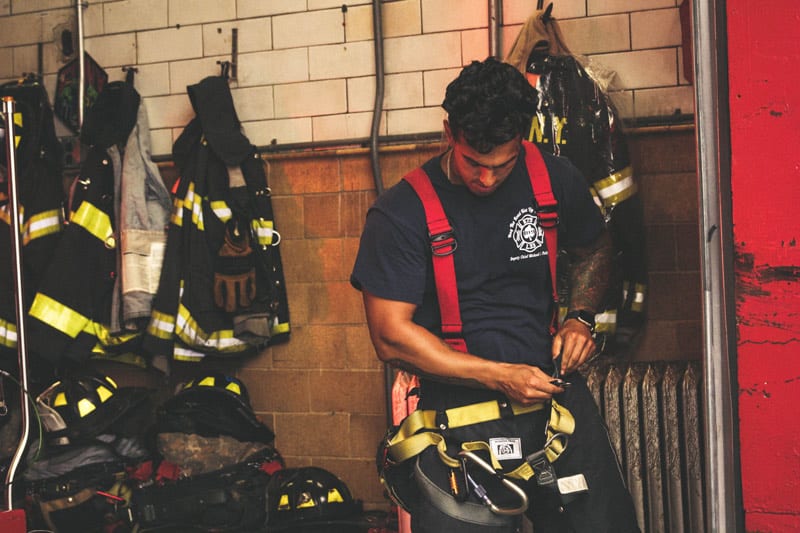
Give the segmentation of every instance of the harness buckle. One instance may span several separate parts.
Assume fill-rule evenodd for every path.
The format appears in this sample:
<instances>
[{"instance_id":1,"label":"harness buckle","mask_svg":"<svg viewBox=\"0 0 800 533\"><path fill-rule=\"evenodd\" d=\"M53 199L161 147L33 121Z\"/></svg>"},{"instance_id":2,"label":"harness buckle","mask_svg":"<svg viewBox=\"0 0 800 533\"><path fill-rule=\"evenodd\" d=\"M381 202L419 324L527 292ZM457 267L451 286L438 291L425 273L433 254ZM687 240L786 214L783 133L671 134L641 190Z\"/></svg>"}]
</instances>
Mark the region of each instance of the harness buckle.
<instances>
[{"instance_id":1,"label":"harness buckle","mask_svg":"<svg viewBox=\"0 0 800 533\"><path fill-rule=\"evenodd\" d=\"M429 234L431 245L431 250L433 255L441 257L447 256L453 254L457 248L457 242L454 235L454 233L451 228L450 230L435 234Z\"/></svg>"},{"instance_id":2,"label":"harness buckle","mask_svg":"<svg viewBox=\"0 0 800 533\"><path fill-rule=\"evenodd\" d=\"M460 450L459 455L462 459L462 467L466 478L474 493L484 504L488 506L493 513L500 515L518 515L523 513L527 510L529 502L526 493L517 485L507 478L497 473L494 468L480 457L472 452L467 450ZM477 483L467 472L465 459L470 460L488 473L499 479L503 485L518 496L521 504L517 507L498 507L490 498L484 487Z\"/></svg>"},{"instance_id":3,"label":"harness buckle","mask_svg":"<svg viewBox=\"0 0 800 533\"><path fill-rule=\"evenodd\" d=\"M557 227L560 223L556 204L547 205L541 206L534 196L533 206L539 218L540 227L544 229L549 229Z\"/></svg>"}]
</instances>

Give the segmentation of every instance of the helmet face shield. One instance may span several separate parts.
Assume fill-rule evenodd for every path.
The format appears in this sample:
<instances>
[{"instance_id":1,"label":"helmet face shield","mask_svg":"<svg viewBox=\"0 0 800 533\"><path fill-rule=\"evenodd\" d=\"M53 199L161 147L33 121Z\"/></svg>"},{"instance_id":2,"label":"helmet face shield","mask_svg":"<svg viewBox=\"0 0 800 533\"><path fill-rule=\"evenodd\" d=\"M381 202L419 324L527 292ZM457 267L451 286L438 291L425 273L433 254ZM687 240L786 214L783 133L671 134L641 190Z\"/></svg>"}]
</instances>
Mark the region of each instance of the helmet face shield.
<instances>
[{"instance_id":1,"label":"helmet face shield","mask_svg":"<svg viewBox=\"0 0 800 533\"><path fill-rule=\"evenodd\" d=\"M39 418L45 431L49 433L54 433L66 430L67 426L64 420L58 412L50 405L53 399L56 388L61 385L61 381L57 381L51 385L36 398L35 402Z\"/></svg>"}]
</instances>

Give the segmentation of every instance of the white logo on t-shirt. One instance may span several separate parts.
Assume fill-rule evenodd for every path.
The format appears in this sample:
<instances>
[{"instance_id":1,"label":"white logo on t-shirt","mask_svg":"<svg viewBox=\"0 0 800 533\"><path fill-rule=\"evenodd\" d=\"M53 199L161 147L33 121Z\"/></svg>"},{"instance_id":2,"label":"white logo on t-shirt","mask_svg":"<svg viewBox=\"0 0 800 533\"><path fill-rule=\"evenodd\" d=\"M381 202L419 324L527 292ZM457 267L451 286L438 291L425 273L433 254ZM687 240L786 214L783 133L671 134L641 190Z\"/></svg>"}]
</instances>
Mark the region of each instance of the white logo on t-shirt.
<instances>
[{"instance_id":1,"label":"white logo on t-shirt","mask_svg":"<svg viewBox=\"0 0 800 533\"><path fill-rule=\"evenodd\" d=\"M533 207L527 207L520 210L509 225L509 229L508 238L513 239L516 247L526 255L512 257L511 260L516 260L539 256L545 251L533 254L543 247L544 239L544 234L543 230L538 223L538 217Z\"/></svg>"}]
</instances>

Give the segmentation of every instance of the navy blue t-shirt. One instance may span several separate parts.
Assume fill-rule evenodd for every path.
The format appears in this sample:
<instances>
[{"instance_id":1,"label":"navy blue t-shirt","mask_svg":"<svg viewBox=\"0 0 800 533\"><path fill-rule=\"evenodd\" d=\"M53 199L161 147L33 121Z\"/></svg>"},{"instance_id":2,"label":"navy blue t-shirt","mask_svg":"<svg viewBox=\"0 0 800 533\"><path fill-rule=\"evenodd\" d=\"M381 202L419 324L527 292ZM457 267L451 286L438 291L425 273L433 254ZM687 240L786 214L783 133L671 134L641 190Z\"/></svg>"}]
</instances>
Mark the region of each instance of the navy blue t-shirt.
<instances>
[{"instance_id":1,"label":"navy blue t-shirt","mask_svg":"<svg viewBox=\"0 0 800 533\"><path fill-rule=\"evenodd\" d=\"M547 247L533 207L533 193L522 153L510 176L493 194L483 197L475 196L464 186L452 185L441 170L438 155L423 165L452 225L458 245L454 258L464 337L469 353L492 360L533 365L549 370L552 366L550 351L551 339L548 329L553 306ZM438 334L440 322L425 214L421 201L408 183L401 181L381 195L368 212L351 280L353 286L382 298L416 304L415 322ZM559 247L584 246L597 238L604 224L603 218L578 170L567 159L543 153L559 212ZM497 397L496 393L422 380L422 406L448 407Z\"/></svg>"}]
</instances>

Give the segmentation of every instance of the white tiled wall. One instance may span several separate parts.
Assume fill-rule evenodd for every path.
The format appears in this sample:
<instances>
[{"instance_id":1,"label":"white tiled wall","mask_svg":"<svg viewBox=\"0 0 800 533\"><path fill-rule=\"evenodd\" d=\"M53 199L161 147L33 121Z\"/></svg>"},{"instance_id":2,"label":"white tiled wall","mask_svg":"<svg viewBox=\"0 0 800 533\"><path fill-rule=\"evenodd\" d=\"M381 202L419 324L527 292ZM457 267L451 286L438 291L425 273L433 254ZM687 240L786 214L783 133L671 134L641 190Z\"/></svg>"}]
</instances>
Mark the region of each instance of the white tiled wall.
<instances>
[{"instance_id":1,"label":"white tiled wall","mask_svg":"<svg viewBox=\"0 0 800 533\"><path fill-rule=\"evenodd\" d=\"M137 66L136 84L147 105L156 155L170 154L172 141L194 115L185 88L221 71L219 62L231 60L232 30L237 29L237 77L230 82L237 110L251 141L256 145L306 143L369 137L375 96L372 0L97 0L82 3L86 51L108 72L111 81L124 78L123 66ZM624 118L661 117L693 112L693 91L682 75L681 38L678 11L681 0L556 0L553 12L572 51L584 57L594 70L608 74L614 99ZM445 86L465 63L489 55L489 0L382 0L385 85L380 131L384 135L440 132L442 115L440 105ZM38 69L38 44L42 44L42 70L49 93L53 95L58 71L64 64L55 27L76 27L77 0L0 0L0 79L7 80ZM503 0L502 52L506 52L537 0Z\"/></svg>"}]
</instances>

